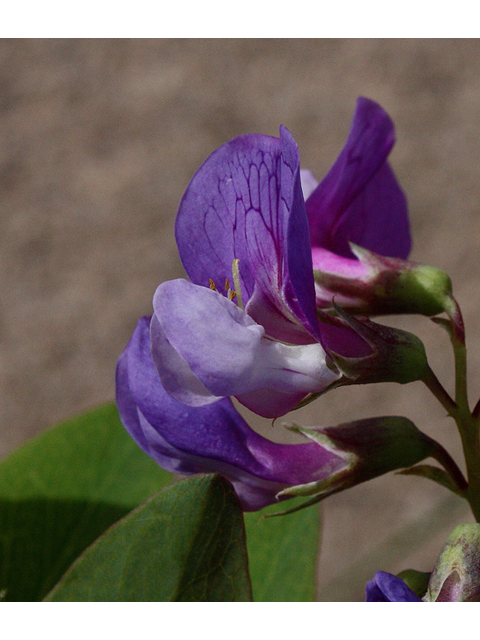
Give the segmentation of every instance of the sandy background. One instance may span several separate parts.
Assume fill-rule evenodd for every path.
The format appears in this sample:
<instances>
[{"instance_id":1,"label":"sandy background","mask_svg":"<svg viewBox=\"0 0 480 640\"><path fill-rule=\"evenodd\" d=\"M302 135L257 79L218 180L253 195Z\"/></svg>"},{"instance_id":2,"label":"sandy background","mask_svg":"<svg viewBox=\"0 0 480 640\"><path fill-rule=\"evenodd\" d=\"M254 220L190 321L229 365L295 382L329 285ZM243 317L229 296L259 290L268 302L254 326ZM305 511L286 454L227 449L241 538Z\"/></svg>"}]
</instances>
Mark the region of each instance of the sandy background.
<instances>
[{"instance_id":1,"label":"sandy background","mask_svg":"<svg viewBox=\"0 0 480 640\"><path fill-rule=\"evenodd\" d=\"M303 164L321 178L335 159L347 135L358 94L380 101L396 123L397 143L390 159L409 200L414 241L413 258L448 270L465 316L470 357L471 393L474 403L480 392L480 330L476 317L478 304L480 221L480 40L357 40L46 40L0 40L0 376L0 456L57 421L114 397L114 365L140 315L150 313L152 293L161 281L183 275L173 237L173 224L179 200L191 176L210 152L235 135L252 132L276 135L282 122L291 130L299 145ZM452 526L470 517L466 508L445 490L424 480L391 476L379 479L328 500L324 508L323 553L319 568L319 600L363 599L363 583L378 569L396 572L409 566L428 571ZM458 455L459 449L454 427L420 383L406 387L388 384L337 390L294 417L306 424L331 424L371 415L404 414ZM424 338L433 368L450 389L452 380L450 347L441 330L424 318L406 318L396 323ZM283 439L282 428L254 421L274 439Z\"/></svg>"}]
</instances>

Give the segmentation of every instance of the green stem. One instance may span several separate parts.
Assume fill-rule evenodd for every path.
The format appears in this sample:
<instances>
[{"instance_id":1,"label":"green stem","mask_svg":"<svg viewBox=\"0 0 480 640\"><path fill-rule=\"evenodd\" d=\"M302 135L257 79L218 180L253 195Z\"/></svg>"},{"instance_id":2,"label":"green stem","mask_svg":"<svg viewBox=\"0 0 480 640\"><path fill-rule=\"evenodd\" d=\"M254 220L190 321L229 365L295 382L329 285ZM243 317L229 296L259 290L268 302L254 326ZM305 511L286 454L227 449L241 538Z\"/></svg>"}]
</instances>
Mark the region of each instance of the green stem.
<instances>
[{"instance_id":1,"label":"green stem","mask_svg":"<svg viewBox=\"0 0 480 640\"><path fill-rule=\"evenodd\" d=\"M468 484L461 470L445 448L436 441L432 439L428 439L431 440L432 452L432 457L438 461L442 465L454 484L458 490L459 495L466 498L468 488Z\"/></svg>"},{"instance_id":2,"label":"green stem","mask_svg":"<svg viewBox=\"0 0 480 640\"><path fill-rule=\"evenodd\" d=\"M480 437L478 424L469 408L467 388L467 365L464 323L458 303L452 298L451 308L447 311L453 327L451 338L454 353L455 365L455 398L456 410L451 414L457 425L460 435L467 469L468 487L466 496L477 521L480 522Z\"/></svg>"},{"instance_id":3,"label":"green stem","mask_svg":"<svg viewBox=\"0 0 480 640\"><path fill-rule=\"evenodd\" d=\"M427 371L422 380L424 383L445 409L448 415L454 418L458 411L458 407L455 401L451 397L440 382L432 369L428 366Z\"/></svg>"}]
</instances>

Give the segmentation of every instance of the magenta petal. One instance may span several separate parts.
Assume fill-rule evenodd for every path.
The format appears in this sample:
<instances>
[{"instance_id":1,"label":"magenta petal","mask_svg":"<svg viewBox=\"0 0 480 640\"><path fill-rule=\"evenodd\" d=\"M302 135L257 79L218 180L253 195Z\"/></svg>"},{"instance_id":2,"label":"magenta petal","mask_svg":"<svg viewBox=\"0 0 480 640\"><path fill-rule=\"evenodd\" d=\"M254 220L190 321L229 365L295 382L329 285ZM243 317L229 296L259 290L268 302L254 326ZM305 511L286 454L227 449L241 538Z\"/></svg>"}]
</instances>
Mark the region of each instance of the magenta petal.
<instances>
[{"instance_id":1,"label":"magenta petal","mask_svg":"<svg viewBox=\"0 0 480 640\"><path fill-rule=\"evenodd\" d=\"M275 418L283 416L293 410L301 401L305 399L305 393L289 394L283 393L279 391L268 389L258 389L252 392L236 395L238 401L253 412L265 418Z\"/></svg>"},{"instance_id":2,"label":"magenta petal","mask_svg":"<svg viewBox=\"0 0 480 640\"><path fill-rule=\"evenodd\" d=\"M365 98L359 98L350 133L346 144L333 166L307 201L312 247L322 247L345 257L354 257L347 243L352 242L383 255L402 258L408 257L411 246L406 199L387 162L387 157L394 143L394 126L388 115L378 104Z\"/></svg>"},{"instance_id":3,"label":"magenta petal","mask_svg":"<svg viewBox=\"0 0 480 640\"><path fill-rule=\"evenodd\" d=\"M163 389L150 353L150 318L144 317L139 322L129 343L120 358L117 368L117 403L123 424L138 444L164 468L178 473L219 472L233 482L245 510L255 510L276 501L275 496L284 487L320 480L344 466L345 461L315 443L284 445L271 442L253 431L234 408L230 400L224 399L205 407L188 407L176 401Z\"/></svg>"}]
</instances>

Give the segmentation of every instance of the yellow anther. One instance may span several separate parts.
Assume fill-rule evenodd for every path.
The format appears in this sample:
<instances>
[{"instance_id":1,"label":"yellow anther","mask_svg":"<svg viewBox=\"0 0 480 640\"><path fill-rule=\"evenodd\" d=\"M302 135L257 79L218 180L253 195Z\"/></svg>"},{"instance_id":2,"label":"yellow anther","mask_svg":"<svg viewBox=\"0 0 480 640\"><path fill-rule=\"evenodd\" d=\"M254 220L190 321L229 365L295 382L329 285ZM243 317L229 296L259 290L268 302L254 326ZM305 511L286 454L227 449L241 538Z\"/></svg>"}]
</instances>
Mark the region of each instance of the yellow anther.
<instances>
[{"instance_id":1,"label":"yellow anther","mask_svg":"<svg viewBox=\"0 0 480 640\"><path fill-rule=\"evenodd\" d=\"M228 279L225 279L225 290L228 291L231 289L230 284Z\"/></svg>"},{"instance_id":2,"label":"yellow anther","mask_svg":"<svg viewBox=\"0 0 480 640\"><path fill-rule=\"evenodd\" d=\"M236 292L234 290L230 289L228 292L228 298L229 300L233 300L236 296Z\"/></svg>"},{"instance_id":3,"label":"yellow anther","mask_svg":"<svg viewBox=\"0 0 480 640\"><path fill-rule=\"evenodd\" d=\"M212 279L209 279L209 285L210 289L212 289L213 291L217 291L216 286Z\"/></svg>"}]
</instances>

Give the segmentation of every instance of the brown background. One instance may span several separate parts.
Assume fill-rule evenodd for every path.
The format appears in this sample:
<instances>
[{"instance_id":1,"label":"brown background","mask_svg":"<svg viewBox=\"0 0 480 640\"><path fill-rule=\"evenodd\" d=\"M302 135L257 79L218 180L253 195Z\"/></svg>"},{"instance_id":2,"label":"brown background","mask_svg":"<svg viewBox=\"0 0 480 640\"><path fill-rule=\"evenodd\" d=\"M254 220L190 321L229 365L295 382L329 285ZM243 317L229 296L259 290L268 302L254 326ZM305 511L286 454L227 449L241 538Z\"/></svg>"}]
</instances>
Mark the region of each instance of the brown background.
<instances>
[{"instance_id":1,"label":"brown background","mask_svg":"<svg viewBox=\"0 0 480 640\"><path fill-rule=\"evenodd\" d=\"M302 163L320 179L332 164L346 137L358 94L380 101L395 121L398 141L390 159L409 200L414 241L413 258L448 270L466 318L472 401L480 394L480 364L478 308L480 217L480 42L476 40L344 40L0 40L0 241L1 245L0 316L0 456L57 421L114 397L114 365L139 316L150 312L152 294L160 281L183 275L173 237L173 225L178 203L190 177L209 153L235 135L252 132L276 135L282 122L291 130L300 147ZM426 480L392 476L378 479L326 501L323 552L319 568L319 599L363 599L363 583L378 569L396 572L409 566L428 571L451 527L471 516L459 500ZM372 415L403 414L460 456L454 427L421 383L404 387L392 384L336 390L294 417L306 425L326 425ZM425 318L401 318L396 324L423 337L433 368L450 389L452 360L448 342L441 330ZM281 425L251 420L275 439L284 438Z\"/></svg>"}]
</instances>

